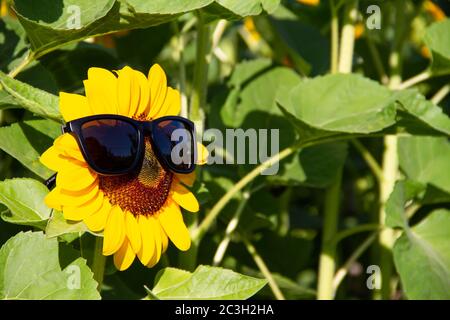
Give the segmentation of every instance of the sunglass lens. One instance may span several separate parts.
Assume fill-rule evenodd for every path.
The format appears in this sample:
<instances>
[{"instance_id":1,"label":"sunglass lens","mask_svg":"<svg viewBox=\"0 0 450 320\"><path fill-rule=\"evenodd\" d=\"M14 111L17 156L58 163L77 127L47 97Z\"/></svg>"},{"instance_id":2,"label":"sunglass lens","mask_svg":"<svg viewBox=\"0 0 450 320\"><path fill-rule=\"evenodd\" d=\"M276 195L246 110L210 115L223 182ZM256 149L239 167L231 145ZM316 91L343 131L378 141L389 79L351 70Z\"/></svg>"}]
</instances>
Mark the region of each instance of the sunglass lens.
<instances>
[{"instance_id":1,"label":"sunglass lens","mask_svg":"<svg viewBox=\"0 0 450 320\"><path fill-rule=\"evenodd\" d=\"M103 173L115 174L123 172L131 168L136 158L138 146L138 131L133 125L123 120L111 119L104 119L100 120L94 120L84 123L81 127L81 132L83 144L88 157L96 169Z\"/></svg>"},{"instance_id":2,"label":"sunglass lens","mask_svg":"<svg viewBox=\"0 0 450 320\"><path fill-rule=\"evenodd\" d=\"M169 169L179 173L188 173L194 170L195 166L195 139L193 130L188 123L180 120L166 120L156 121L153 128L153 142L157 149L160 155L164 160Z\"/></svg>"}]
</instances>

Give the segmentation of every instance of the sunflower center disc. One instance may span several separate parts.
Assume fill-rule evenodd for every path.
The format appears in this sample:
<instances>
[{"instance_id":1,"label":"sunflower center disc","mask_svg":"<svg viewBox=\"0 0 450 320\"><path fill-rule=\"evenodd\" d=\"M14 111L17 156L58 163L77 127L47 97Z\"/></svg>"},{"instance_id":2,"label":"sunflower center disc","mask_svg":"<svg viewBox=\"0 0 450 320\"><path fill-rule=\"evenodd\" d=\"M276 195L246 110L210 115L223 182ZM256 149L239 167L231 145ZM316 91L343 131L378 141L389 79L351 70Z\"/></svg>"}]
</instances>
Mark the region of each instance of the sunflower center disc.
<instances>
[{"instance_id":1,"label":"sunflower center disc","mask_svg":"<svg viewBox=\"0 0 450 320\"><path fill-rule=\"evenodd\" d=\"M153 152L149 139L145 137L145 153L142 166L138 172L117 176L99 176L99 187L110 201L112 205L117 205L123 210L129 211L134 215L151 215L157 212L164 204L168 196L172 180L172 173L165 170L160 164Z\"/></svg>"}]
</instances>

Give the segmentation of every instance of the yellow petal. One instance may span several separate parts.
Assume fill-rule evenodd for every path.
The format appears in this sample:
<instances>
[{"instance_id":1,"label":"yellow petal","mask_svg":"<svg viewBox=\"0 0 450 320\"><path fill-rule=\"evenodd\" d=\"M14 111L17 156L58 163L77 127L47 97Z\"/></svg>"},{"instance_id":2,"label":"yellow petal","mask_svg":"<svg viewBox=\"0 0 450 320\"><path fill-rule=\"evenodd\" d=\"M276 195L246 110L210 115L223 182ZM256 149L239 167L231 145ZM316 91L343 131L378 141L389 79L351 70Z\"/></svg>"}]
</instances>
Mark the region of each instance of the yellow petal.
<instances>
[{"instance_id":1,"label":"yellow petal","mask_svg":"<svg viewBox=\"0 0 450 320\"><path fill-rule=\"evenodd\" d=\"M65 169L58 172L56 179L56 185L67 190L74 191L81 190L87 188L95 182L96 182L97 176L96 174L87 168L83 167L76 167L73 169Z\"/></svg>"},{"instance_id":2,"label":"yellow petal","mask_svg":"<svg viewBox=\"0 0 450 320\"><path fill-rule=\"evenodd\" d=\"M167 235L161 225L159 221L160 220L157 220L160 230L161 234L162 246L162 253L163 253L167 250L168 246L168 239Z\"/></svg>"},{"instance_id":3,"label":"yellow petal","mask_svg":"<svg viewBox=\"0 0 450 320\"><path fill-rule=\"evenodd\" d=\"M141 248L137 255L139 259L143 265L147 265L152 258L155 253L155 242L152 225L149 222L147 217L141 215L138 219L138 223L142 239Z\"/></svg>"},{"instance_id":4,"label":"yellow petal","mask_svg":"<svg viewBox=\"0 0 450 320\"><path fill-rule=\"evenodd\" d=\"M107 221L108 216L112 208L112 207L108 199L105 197L103 200L103 204L101 208L96 212L93 214L88 216L83 220L86 225L90 230L94 232L98 232L104 229Z\"/></svg>"},{"instance_id":5,"label":"yellow petal","mask_svg":"<svg viewBox=\"0 0 450 320\"><path fill-rule=\"evenodd\" d=\"M84 81L86 96L93 114L116 114L118 110L117 93L118 80L113 73L105 69L99 68L90 68L88 71L88 80Z\"/></svg>"},{"instance_id":6,"label":"yellow petal","mask_svg":"<svg viewBox=\"0 0 450 320\"><path fill-rule=\"evenodd\" d=\"M127 269L131 265L135 258L135 254L133 250L129 241L125 238L120 248L114 255L114 263L116 267L119 271L123 271Z\"/></svg>"},{"instance_id":7,"label":"yellow petal","mask_svg":"<svg viewBox=\"0 0 450 320\"><path fill-rule=\"evenodd\" d=\"M79 221L83 220L90 215L96 212L102 207L103 203L103 192L99 191L93 199L86 203L80 206L63 206L63 214L65 219L68 220Z\"/></svg>"},{"instance_id":8,"label":"yellow petal","mask_svg":"<svg viewBox=\"0 0 450 320\"><path fill-rule=\"evenodd\" d=\"M149 118L154 119L159 113L166 97L167 87L167 79L164 71L158 64L154 64L151 68L148 76L150 87L151 104L150 105Z\"/></svg>"},{"instance_id":9,"label":"yellow petal","mask_svg":"<svg viewBox=\"0 0 450 320\"><path fill-rule=\"evenodd\" d=\"M207 149L204 145L199 142L197 142L197 164L199 165L203 165L207 163L207 160L209 153Z\"/></svg>"},{"instance_id":10,"label":"yellow petal","mask_svg":"<svg viewBox=\"0 0 450 320\"><path fill-rule=\"evenodd\" d=\"M144 74L138 71L133 70L134 78L139 87L140 97L137 109L134 115L137 117L143 116L145 117L147 116L149 112L150 102L150 86L148 81Z\"/></svg>"},{"instance_id":11,"label":"yellow petal","mask_svg":"<svg viewBox=\"0 0 450 320\"><path fill-rule=\"evenodd\" d=\"M133 214L126 210L125 215L125 224L126 234L129 241L135 253L139 252L141 248L141 244L142 242L141 238L141 234L138 223L136 219L133 215Z\"/></svg>"},{"instance_id":12,"label":"yellow petal","mask_svg":"<svg viewBox=\"0 0 450 320\"><path fill-rule=\"evenodd\" d=\"M62 167L66 165L67 160L62 157L62 152L53 146L49 148L39 157L40 162L50 169L54 171L58 171Z\"/></svg>"},{"instance_id":13,"label":"yellow petal","mask_svg":"<svg viewBox=\"0 0 450 320\"><path fill-rule=\"evenodd\" d=\"M62 206L60 200L59 194L59 190L58 188L54 188L51 192L48 193L44 199L45 204L50 208L52 208L60 211L62 210Z\"/></svg>"},{"instance_id":14,"label":"yellow petal","mask_svg":"<svg viewBox=\"0 0 450 320\"><path fill-rule=\"evenodd\" d=\"M125 239L125 225L124 214L122 210L118 206L114 206L111 211L108 217L104 231L103 255L107 256L112 254L119 250L122 244Z\"/></svg>"},{"instance_id":15,"label":"yellow petal","mask_svg":"<svg viewBox=\"0 0 450 320\"><path fill-rule=\"evenodd\" d=\"M186 188L180 184L176 183L172 183L172 199L182 207L187 210L191 212L198 212L199 208L199 204L195 196Z\"/></svg>"},{"instance_id":16,"label":"yellow petal","mask_svg":"<svg viewBox=\"0 0 450 320\"><path fill-rule=\"evenodd\" d=\"M74 158L75 159L83 163L85 163L84 157L82 155L75 137L71 134L70 133L66 133L56 139L54 143L54 147L59 151L66 155L68 157Z\"/></svg>"},{"instance_id":17,"label":"yellow petal","mask_svg":"<svg viewBox=\"0 0 450 320\"><path fill-rule=\"evenodd\" d=\"M117 93L118 105L118 114L125 116L133 116L135 109L130 109L132 98L132 72L128 72L128 69L124 68L118 72L118 89Z\"/></svg>"},{"instance_id":18,"label":"yellow petal","mask_svg":"<svg viewBox=\"0 0 450 320\"><path fill-rule=\"evenodd\" d=\"M177 90L173 89L169 87L168 86L166 96L162 106L155 118L158 118L164 116L172 115L176 116L180 113L181 105L181 98L180 94Z\"/></svg>"},{"instance_id":19,"label":"yellow petal","mask_svg":"<svg viewBox=\"0 0 450 320\"><path fill-rule=\"evenodd\" d=\"M96 197L99 191L98 183L95 183L87 188L79 191L72 191L66 190L62 188L56 187L59 191L59 196L60 202L65 206L79 206L84 204Z\"/></svg>"},{"instance_id":20,"label":"yellow petal","mask_svg":"<svg viewBox=\"0 0 450 320\"><path fill-rule=\"evenodd\" d=\"M157 220L153 217L149 217L148 220L150 223L151 227L153 231L155 242L155 251L152 258L146 265L148 267L152 267L158 263L160 259L162 250L162 244L161 233L160 229L161 229L160 225Z\"/></svg>"},{"instance_id":21,"label":"yellow petal","mask_svg":"<svg viewBox=\"0 0 450 320\"><path fill-rule=\"evenodd\" d=\"M60 92L59 97L60 98L59 103L60 107L60 111L65 121L67 122L87 116L91 115L92 112L89 106L88 101L86 97L81 95L62 92Z\"/></svg>"},{"instance_id":22,"label":"yellow petal","mask_svg":"<svg viewBox=\"0 0 450 320\"><path fill-rule=\"evenodd\" d=\"M159 221L167 235L177 248L183 251L187 251L190 247L191 241L188 229L184 223L181 212L179 206L174 201L168 200L166 205L158 216Z\"/></svg>"},{"instance_id":23,"label":"yellow petal","mask_svg":"<svg viewBox=\"0 0 450 320\"><path fill-rule=\"evenodd\" d=\"M196 178L196 175L195 171L188 174L175 174L176 178L181 182L186 185L190 187L192 187L194 183Z\"/></svg>"}]
</instances>

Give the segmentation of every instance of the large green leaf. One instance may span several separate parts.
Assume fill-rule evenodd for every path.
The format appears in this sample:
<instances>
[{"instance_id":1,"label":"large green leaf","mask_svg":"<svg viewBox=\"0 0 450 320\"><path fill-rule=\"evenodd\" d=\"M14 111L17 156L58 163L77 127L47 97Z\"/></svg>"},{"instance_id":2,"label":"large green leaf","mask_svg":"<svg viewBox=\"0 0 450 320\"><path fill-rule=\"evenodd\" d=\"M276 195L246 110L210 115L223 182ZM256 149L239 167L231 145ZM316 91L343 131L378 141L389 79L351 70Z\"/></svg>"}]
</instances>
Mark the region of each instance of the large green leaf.
<instances>
[{"instance_id":1,"label":"large green leaf","mask_svg":"<svg viewBox=\"0 0 450 320\"><path fill-rule=\"evenodd\" d=\"M32 179L12 179L0 182L0 203L4 204L9 210L2 213L1 215L2 219L8 222L18 224L35 226L41 228L45 228L46 220L49 218L51 211L44 203L44 197L48 194L48 189L41 183Z\"/></svg>"},{"instance_id":2,"label":"large green leaf","mask_svg":"<svg viewBox=\"0 0 450 320\"><path fill-rule=\"evenodd\" d=\"M420 223L412 228L406 227L404 233L396 242L393 249L395 265L400 275L403 289L408 298L413 299L441 299L446 300L450 299L450 211L441 209L433 212Z\"/></svg>"},{"instance_id":3,"label":"large green leaf","mask_svg":"<svg viewBox=\"0 0 450 320\"><path fill-rule=\"evenodd\" d=\"M392 228L398 227L400 228L404 228L408 226L408 218L406 214L405 207L409 201L414 199L420 193L426 189L424 185L420 183L408 180L402 181L397 181L393 190L386 204L386 225Z\"/></svg>"},{"instance_id":4,"label":"large green leaf","mask_svg":"<svg viewBox=\"0 0 450 320\"><path fill-rule=\"evenodd\" d=\"M447 116L439 106L428 100L416 90L411 89L409 90L404 90L396 94L396 98L401 106L401 110L406 112L414 117L418 123L414 125L417 128L421 126L428 126L439 133L443 133L450 136L450 117Z\"/></svg>"},{"instance_id":5,"label":"large green leaf","mask_svg":"<svg viewBox=\"0 0 450 320\"><path fill-rule=\"evenodd\" d=\"M267 283L266 280L249 277L226 269L200 265L193 273L173 268L165 268L157 275L157 282L154 287L149 298L155 298L172 300L183 299L187 299L194 300L198 299L215 300L219 299L228 300L235 300L248 299L261 289Z\"/></svg>"},{"instance_id":6,"label":"large green leaf","mask_svg":"<svg viewBox=\"0 0 450 320\"><path fill-rule=\"evenodd\" d=\"M400 166L408 178L426 184L430 184L450 194L450 170L448 170L450 161L450 143L447 138L427 137L409 137L407 138L400 138L398 149Z\"/></svg>"},{"instance_id":7,"label":"large green leaf","mask_svg":"<svg viewBox=\"0 0 450 320\"><path fill-rule=\"evenodd\" d=\"M31 120L22 122L15 123L8 127L0 127L0 148L22 163L26 167L41 177L46 179L53 173L38 161L40 156L52 143L54 138L59 134L60 130L59 126L55 122L48 120Z\"/></svg>"},{"instance_id":8,"label":"large green leaf","mask_svg":"<svg viewBox=\"0 0 450 320\"><path fill-rule=\"evenodd\" d=\"M25 40L26 39L25 32L19 22L15 19L11 17L5 16L0 20L0 70L7 71L11 70L17 63L22 60L27 53L28 46Z\"/></svg>"},{"instance_id":9,"label":"large green leaf","mask_svg":"<svg viewBox=\"0 0 450 320\"><path fill-rule=\"evenodd\" d=\"M16 0L14 7L20 20L28 35L33 51L39 56L68 43L99 35L127 29L144 28L161 24L172 20L184 13L209 6L206 11L215 17L239 17L260 14L262 10L273 11L278 4L280 0L256 0L246 1L224 0L192 0L188 1L180 0L167 1L163 0L102 0L93 2L89 0L61 0L56 6L53 0L42 0L38 5L31 0ZM79 20L76 19L79 12ZM73 24L79 21L79 25Z\"/></svg>"},{"instance_id":10,"label":"large green leaf","mask_svg":"<svg viewBox=\"0 0 450 320\"><path fill-rule=\"evenodd\" d=\"M54 211L48 221L47 225L45 229L45 233L48 238L56 237L68 234L76 234L76 236L81 236L84 232L88 231L87 227L83 221L77 221L79 222L65 220L62 212L58 211Z\"/></svg>"},{"instance_id":11,"label":"large green leaf","mask_svg":"<svg viewBox=\"0 0 450 320\"><path fill-rule=\"evenodd\" d=\"M13 97L16 102L26 109L37 115L60 122L63 121L59 112L59 101L58 97L54 95L17 80L13 79L0 71L0 82L4 89Z\"/></svg>"},{"instance_id":12,"label":"large green leaf","mask_svg":"<svg viewBox=\"0 0 450 320\"><path fill-rule=\"evenodd\" d=\"M394 124L396 114L395 101L391 92L386 88L373 81L354 74L336 74L319 77L301 82L286 95L278 95L278 101L286 111L300 121L313 128L330 132L347 133L361 133L365 134L380 131Z\"/></svg>"},{"instance_id":13,"label":"large green leaf","mask_svg":"<svg viewBox=\"0 0 450 320\"><path fill-rule=\"evenodd\" d=\"M434 74L446 74L450 73L450 19L446 19L443 21L437 22L431 25L426 31L424 39L425 43L430 51L432 55L432 59L431 70Z\"/></svg>"},{"instance_id":14,"label":"large green leaf","mask_svg":"<svg viewBox=\"0 0 450 320\"><path fill-rule=\"evenodd\" d=\"M7 241L0 250L0 299L24 299L41 300L62 299L66 300L83 299L101 299L96 289L97 284L93 279L93 274L86 265L86 261L81 258L75 260L62 270L59 262L58 249L58 241L54 239L46 239L42 232L21 232Z\"/></svg>"}]
</instances>

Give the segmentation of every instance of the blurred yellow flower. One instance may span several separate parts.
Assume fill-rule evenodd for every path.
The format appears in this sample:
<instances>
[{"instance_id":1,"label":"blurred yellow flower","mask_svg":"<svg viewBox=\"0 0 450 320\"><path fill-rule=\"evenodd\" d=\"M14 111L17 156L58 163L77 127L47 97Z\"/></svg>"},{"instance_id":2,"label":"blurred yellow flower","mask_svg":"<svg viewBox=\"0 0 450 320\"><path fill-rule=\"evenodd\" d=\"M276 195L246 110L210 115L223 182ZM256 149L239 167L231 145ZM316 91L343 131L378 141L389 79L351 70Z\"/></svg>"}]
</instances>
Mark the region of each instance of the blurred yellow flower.
<instances>
[{"instance_id":1,"label":"blurred yellow flower","mask_svg":"<svg viewBox=\"0 0 450 320\"><path fill-rule=\"evenodd\" d=\"M320 4L320 0L297 0L297 2L303 4L312 6L316 6Z\"/></svg>"},{"instance_id":2,"label":"blurred yellow flower","mask_svg":"<svg viewBox=\"0 0 450 320\"><path fill-rule=\"evenodd\" d=\"M427 12L432 16L435 21L441 21L447 18L446 17L446 16L442 9L440 7L430 0L426 0L423 5L426 12Z\"/></svg>"}]
</instances>

